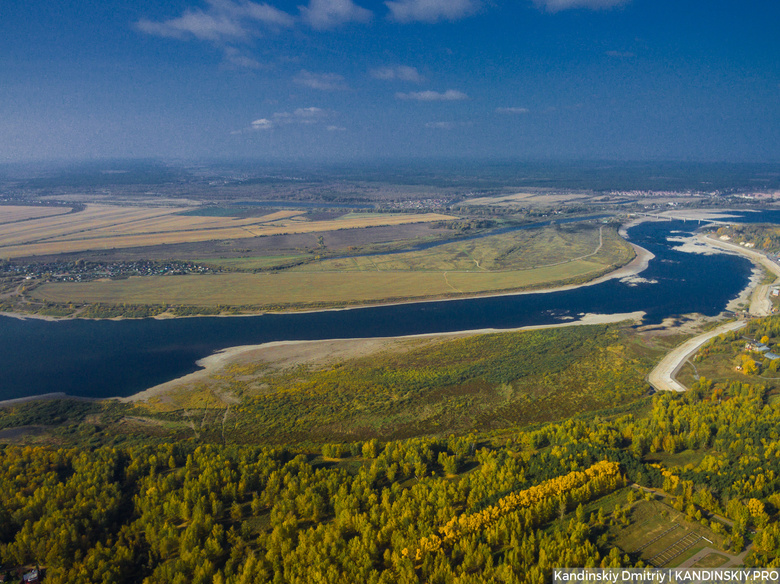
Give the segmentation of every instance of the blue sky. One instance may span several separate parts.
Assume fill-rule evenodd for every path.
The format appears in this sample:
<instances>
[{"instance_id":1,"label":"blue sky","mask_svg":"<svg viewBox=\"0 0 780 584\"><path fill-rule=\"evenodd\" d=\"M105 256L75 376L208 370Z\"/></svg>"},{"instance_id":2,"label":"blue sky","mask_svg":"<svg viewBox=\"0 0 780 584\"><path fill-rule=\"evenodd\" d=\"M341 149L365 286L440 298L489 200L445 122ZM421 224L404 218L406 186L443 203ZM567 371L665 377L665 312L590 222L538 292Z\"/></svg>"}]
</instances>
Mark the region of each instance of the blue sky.
<instances>
[{"instance_id":1,"label":"blue sky","mask_svg":"<svg viewBox=\"0 0 780 584\"><path fill-rule=\"evenodd\" d=\"M115 157L203 158L208 157L321 160L372 158L466 157L471 158L780 161L780 4L774 0L437 0L310 0L255 2L244 0L172 0L162 5L154 0L65 0L34 2L3 0L0 6L0 162Z\"/></svg>"}]
</instances>

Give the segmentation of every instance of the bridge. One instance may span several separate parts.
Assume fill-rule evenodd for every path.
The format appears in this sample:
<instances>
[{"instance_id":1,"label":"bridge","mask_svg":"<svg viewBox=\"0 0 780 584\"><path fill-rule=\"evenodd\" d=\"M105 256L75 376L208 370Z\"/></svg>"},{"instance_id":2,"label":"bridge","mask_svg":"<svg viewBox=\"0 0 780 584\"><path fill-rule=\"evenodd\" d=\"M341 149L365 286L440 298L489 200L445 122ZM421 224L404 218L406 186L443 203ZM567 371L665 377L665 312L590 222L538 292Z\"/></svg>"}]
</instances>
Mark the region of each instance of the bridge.
<instances>
[{"instance_id":1,"label":"bridge","mask_svg":"<svg viewBox=\"0 0 780 584\"><path fill-rule=\"evenodd\" d=\"M696 221L698 224L707 223L723 225L730 225L730 222L717 219L713 219L709 218L705 219L701 218L686 217L681 215L669 216L671 215L663 215L659 213L654 214L650 213L637 212L636 215L648 217L668 221L681 220L685 222L690 221Z\"/></svg>"}]
</instances>

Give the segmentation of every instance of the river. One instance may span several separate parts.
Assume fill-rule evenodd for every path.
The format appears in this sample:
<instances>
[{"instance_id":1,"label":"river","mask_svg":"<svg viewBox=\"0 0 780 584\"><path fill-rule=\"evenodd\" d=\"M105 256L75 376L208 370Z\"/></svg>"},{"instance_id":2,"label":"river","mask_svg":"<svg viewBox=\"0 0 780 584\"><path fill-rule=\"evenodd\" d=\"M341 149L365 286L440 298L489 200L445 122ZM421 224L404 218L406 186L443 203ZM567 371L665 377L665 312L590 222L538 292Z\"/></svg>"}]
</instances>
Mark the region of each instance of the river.
<instances>
[{"instance_id":1,"label":"river","mask_svg":"<svg viewBox=\"0 0 780 584\"><path fill-rule=\"evenodd\" d=\"M610 281L565 291L511 295L303 313L274 314L246 317L203 317L161 320L149 319L113 321L17 319L0 315L0 400L57 392L86 397L126 396L197 370L196 361L223 348L275 341L378 337L486 329L511 329L529 325L558 324L587 313L611 314L646 311L645 323L657 323L667 317L690 313L715 316L746 287L752 269L749 260L731 255L708 255L680 252L670 239L690 234L698 225L694 222L644 222L628 230L629 239L656 255L637 282ZM744 221L780 221L780 214L746 214Z\"/></svg>"}]
</instances>

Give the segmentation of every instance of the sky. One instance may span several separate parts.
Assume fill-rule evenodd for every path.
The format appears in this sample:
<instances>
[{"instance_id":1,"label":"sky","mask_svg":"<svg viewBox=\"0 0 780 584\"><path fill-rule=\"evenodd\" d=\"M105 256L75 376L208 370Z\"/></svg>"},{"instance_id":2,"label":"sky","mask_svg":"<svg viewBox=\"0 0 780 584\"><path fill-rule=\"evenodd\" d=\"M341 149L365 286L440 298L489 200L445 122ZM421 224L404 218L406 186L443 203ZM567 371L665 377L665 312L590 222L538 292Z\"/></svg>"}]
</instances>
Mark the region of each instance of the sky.
<instances>
[{"instance_id":1,"label":"sky","mask_svg":"<svg viewBox=\"0 0 780 584\"><path fill-rule=\"evenodd\" d=\"M0 0L0 162L118 158L309 160L414 159L435 158L557 160L671 160L757 162L780 162L780 2L773 0L271 0L262 3L248 0L55 0Z\"/></svg>"}]
</instances>

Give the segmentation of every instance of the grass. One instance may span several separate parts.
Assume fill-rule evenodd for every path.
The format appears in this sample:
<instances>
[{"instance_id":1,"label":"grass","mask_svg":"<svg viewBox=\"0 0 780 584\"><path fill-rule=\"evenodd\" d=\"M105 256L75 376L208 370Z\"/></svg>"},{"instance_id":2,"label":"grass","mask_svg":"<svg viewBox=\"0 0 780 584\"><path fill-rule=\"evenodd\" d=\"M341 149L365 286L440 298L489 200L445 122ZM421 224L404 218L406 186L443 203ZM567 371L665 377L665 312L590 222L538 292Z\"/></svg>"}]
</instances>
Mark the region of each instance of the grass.
<instances>
[{"instance_id":1,"label":"grass","mask_svg":"<svg viewBox=\"0 0 780 584\"><path fill-rule=\"evenodd\" d=\"M312 254L287 254L285 255L276 255L258 256L235 258L229 258L194 260L193 261L206 265L241 270L261 270L294 264L303 261L307 261L312 258Z\"/></svg>"},{"instance_id":2,"label":"grass","mask_svg":"<svg viewBox=\"0 0 780 584\"><path fill-rule=\"evenodd\" d=\"M694 467L698 466L705 457L707 453L703 451L693 450L684 450L680 452L672 454L664 452L658 452L647 455L645 459L649 462L658 462L662 464L667 468L671 468L678 467L682 469L690 465Z\"/></svg>"},{"instance_id":3,"label":"grass","mask_svg":"<svg viewBox=\"0 0 780 584\"><path fill-rule=\"evenodd\" d=\"M723 555L715 553L711 553L706 556L694 564L694 568L716 568L721 566L730 560L730 559Z\"/></svg>"},{"instance_id":4,"label":"grass","mask_svg":"<svg viewBox=\"0 0 780 584\"><path fill-rule=\"evenodd\" d=\"M584 228L565 230L553 227L521 231L450 243L421 251L325 260L297 269L303 271L328 271L351 272L374 271L446 271L479 273L515 270L530 270L558 266L563 268L567 262L576 263L581 257L594 264L604 265L621 264L631 259L631 250L613 229ZM600 232L605 242L600 245Z\"/></svg>"},{"instance_id":5,"label":"grass","mask_svg":"<svg viewBox=\"0 0 780 584\"><path fill-rule=\"evenodd\" d=\"M724 538L703 525L688 521L682 513L658 501L639 500L631 508L628 525L611 525L608 530L611 541L629 554L638 554L645 563L664 551L687 534L693 534L707 538L714 544L702 541L670 561L667 567L674 567L708 546L724 549L725 544Z\"/></svg>"},{"instance_id":6,"label":"grass","mask_svg":"<svg viewBox=\"0 0 780 584\"><path fill-rule=\"evenodd\" d=\"M42 285L32 293L34 298L51 302L72 302L147 304L176 304L202 306L235 305L266 307L313 307L478 294L539 288L590 280L629 260L633 251L612 229L604 229L603 244L594 255L599 243L599 232L595 229L563 232L553 229L545 229L533 234L513 233L444 245L418 252L321 261L288 270L262 274L236 273L203 276L153 277L81 283L50 283ZM220 260L245 269L251 266L264 267L283 264L298 256Z\"/></svg>"},{"instance_id":7,"label":"grass","mask_svg":"<svg viewBox=\"0 0 780 584\"><path fill-rule=\"evenodd\" d=\"M288 440L308 440L334 442L380 437L384 439L468 431L474 429L490 430L555 419L636 399L644 392L641 381L648 368L623 354L621 340L623 334L615 327L585 326L439 340L410 340L398 345L386 346L367 356L345 358L342 362L277 369L259 362L229 365L204 382L166 395L164 400L148 404L149 410L177 417L177 412L215 410L224 411L227 405L220 396L239 396L242 404L232 407L227 429L236 440L260 439L278 442ZM216 414L214 432L221 431L221 416Z\"/></svg>"}]
</instances>

